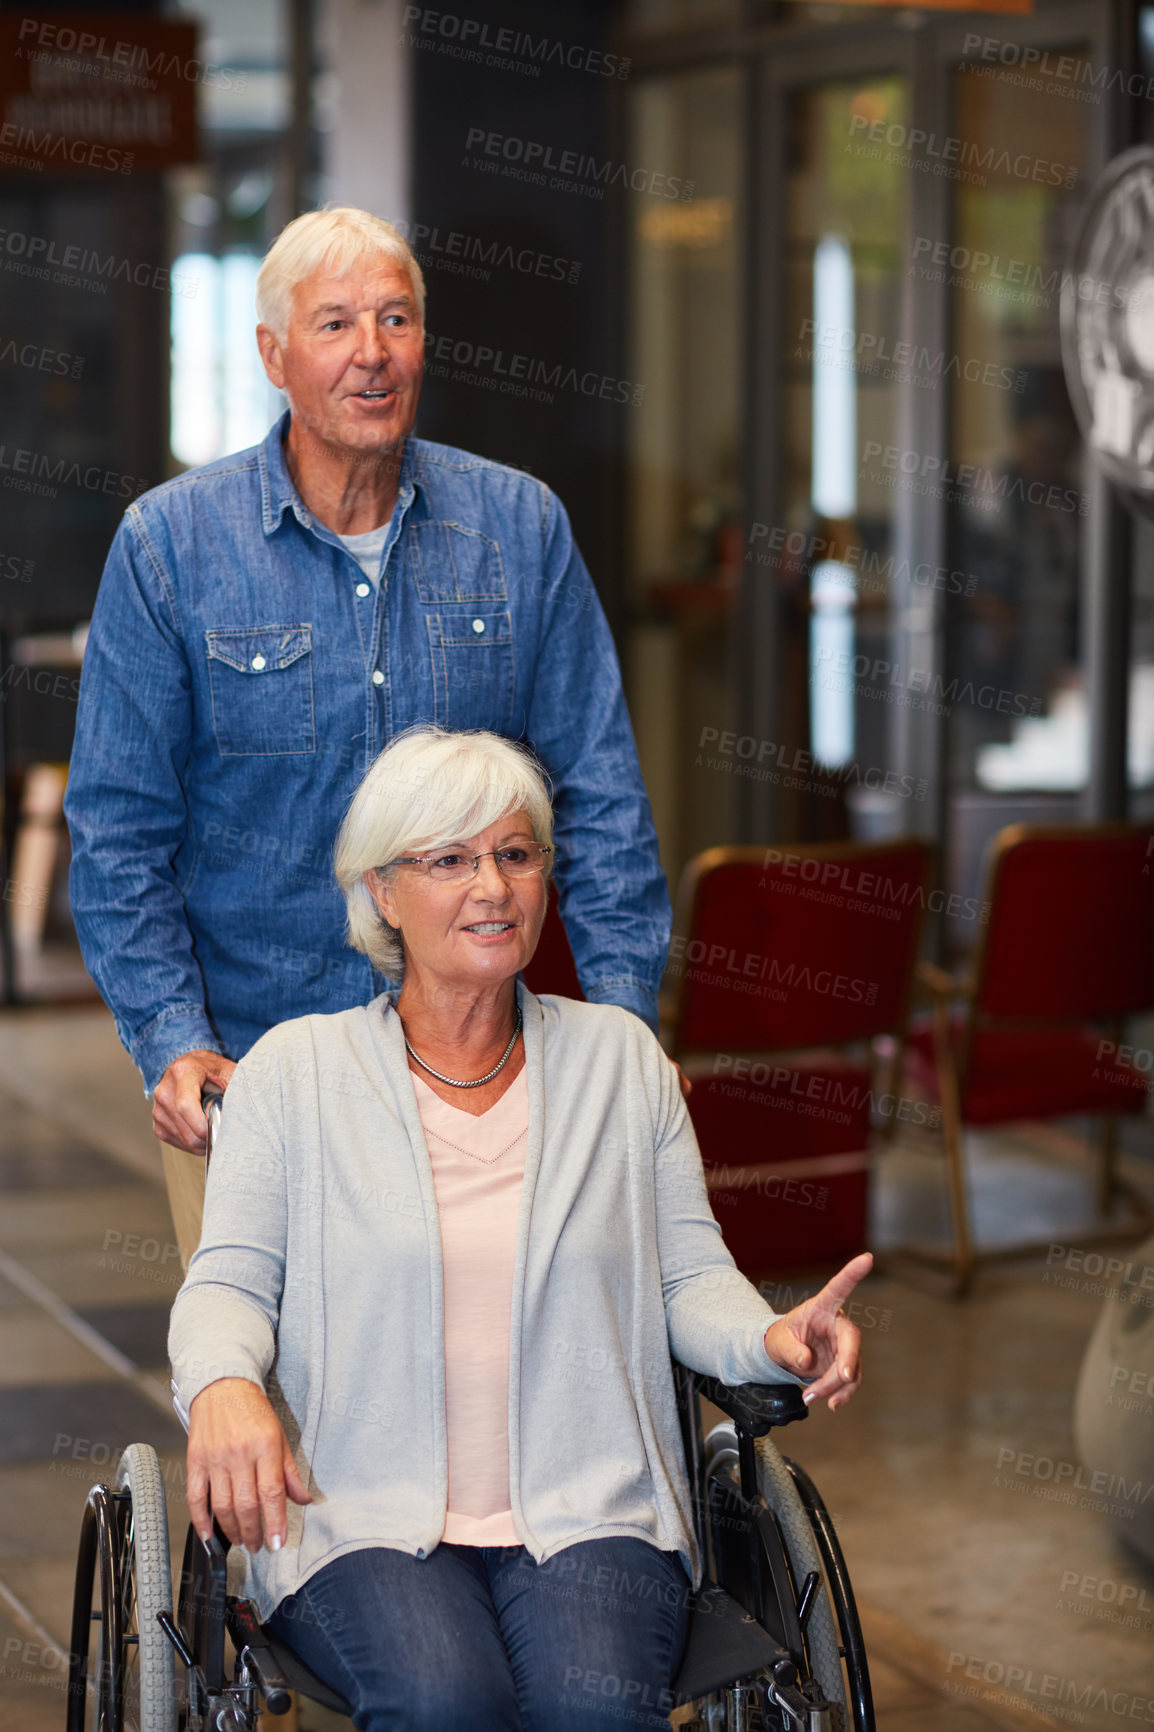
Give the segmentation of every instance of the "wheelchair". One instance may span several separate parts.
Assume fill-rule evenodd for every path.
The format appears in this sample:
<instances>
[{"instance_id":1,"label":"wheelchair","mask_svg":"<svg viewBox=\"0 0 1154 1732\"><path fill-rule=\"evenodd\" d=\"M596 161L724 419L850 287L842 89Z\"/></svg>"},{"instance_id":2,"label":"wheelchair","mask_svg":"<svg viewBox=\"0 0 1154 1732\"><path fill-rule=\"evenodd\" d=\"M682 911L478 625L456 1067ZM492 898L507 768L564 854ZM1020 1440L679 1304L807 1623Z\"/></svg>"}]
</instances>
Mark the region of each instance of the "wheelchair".
<instances>
[{"instance_id":1,"label":"wheelchair","mask_svg":"<svg viewBox=\"0 0 1154 1732\"><path fill-rule=\"evenodd\" d=\"M692 1709L680 1726L700 1732L874 1732L875 1724L866 1653L850 1580L831 1518L808 1474L774 1447L770 1430L809 1417L799 1389L791 1385L729 1387L675 1364L674 1370L696 1528L707 1572L692 1602L686 1650L667 1705ZM260 1623L251 1602L227 1592L228 1541L218 1526L207 1542L189 1527L174 1601L164 1479L155 1450L134 1443L120 1457L114 1483L92 1486L84 1509L76 1567L69 1660L66 1732L257 1732L261 1714L286 1714L294 1692L346 1717L351 1706ZM705 1433L700 1397L728 1416ZM210 1148L217 1113L210 1108Z\"/></svg>"}]
</instances>

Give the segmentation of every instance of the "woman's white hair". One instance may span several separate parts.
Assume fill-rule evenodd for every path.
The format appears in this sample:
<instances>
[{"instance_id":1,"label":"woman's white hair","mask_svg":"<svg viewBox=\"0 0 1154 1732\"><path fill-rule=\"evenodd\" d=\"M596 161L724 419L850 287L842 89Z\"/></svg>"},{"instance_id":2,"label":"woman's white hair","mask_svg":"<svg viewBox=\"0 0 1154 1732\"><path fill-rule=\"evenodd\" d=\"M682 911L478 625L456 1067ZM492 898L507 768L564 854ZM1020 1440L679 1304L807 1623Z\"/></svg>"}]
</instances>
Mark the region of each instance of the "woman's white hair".
<instances>
[{"instance_id":1,"label":"woman's white hair","mask_svg":"<svg viewBox=\"0 0 1154 1732\"><path fill-rule=\"evenodd\" d=\"M338 276L372 255L383 255L409 271L420 324L424 325L425 289L422 270L403 236L389 223L359 207L328 206L293 219L281 232L264 258L256 284L256 308L259 321L270 328L281 343L287 340L294 286L319 271Z\"/></svg>"},{"instance_id":2,"label":"woman's white hair","mask_svg":"<svg viewBox=\"0 0 1154 1732\"><path fill-rule=\"evenodd\" d=\"M522 810L527 813L537 843L551 843L553 819L550 789L543 769L527 748L487 731L454 731L428 725L414 727L397 736L372 764L353 797L337 838L334 854L335 873L346 903L348 943L368 956L378 970L395 981L403 978L404 958L402 936L385 921L364 880L370 869L382 873L400 856L422 853L473 837L503 817Z\"/></svg>"}]
</instances>

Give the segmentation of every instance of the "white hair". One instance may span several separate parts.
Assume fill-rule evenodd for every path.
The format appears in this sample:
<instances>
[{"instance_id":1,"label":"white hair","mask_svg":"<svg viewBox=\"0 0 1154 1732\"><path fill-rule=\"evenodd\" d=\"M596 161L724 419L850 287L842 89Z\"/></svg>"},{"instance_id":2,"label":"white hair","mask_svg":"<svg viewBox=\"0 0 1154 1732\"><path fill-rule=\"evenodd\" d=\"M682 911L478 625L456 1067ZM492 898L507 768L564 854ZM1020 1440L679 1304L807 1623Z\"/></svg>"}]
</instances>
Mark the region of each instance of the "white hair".
<instances>
[{"instance_id":1,"label":"white hair","mask_svg":"<svg viewBox=\"0 0 1154 1732\"><path fill-rule=\"evenodd\" d=\"M403 236L390 223L360 208L344 206L328 206L293 219L281 232L264 258L256 284L256 308L259 321L270 328L281 343L287 340L294 286L321 270L339 276L367 258L383 255L408 270L417 306L419 323L424 325L425 289L422 270Z\"/></svg>"},{"instance_id":2,"label":"white hair","mask_svg":"<svg viewBox=\"0 0 1154 1732\"><path fill-rule=\"evenodd\" d=\"M398 981L404 973L402 936L387 924L364 879L371 869L382 873L400 856L424 852L474 836L503 817L524 810L528 815L536 842L551 843L553 819L550 791L545 772L527 748L487 731L453 731L425 724L400 733L373 762L354 795L340 829L334 849L334 870L346 903L348 941L388 977Z\"/></svg>"}]
</instances>

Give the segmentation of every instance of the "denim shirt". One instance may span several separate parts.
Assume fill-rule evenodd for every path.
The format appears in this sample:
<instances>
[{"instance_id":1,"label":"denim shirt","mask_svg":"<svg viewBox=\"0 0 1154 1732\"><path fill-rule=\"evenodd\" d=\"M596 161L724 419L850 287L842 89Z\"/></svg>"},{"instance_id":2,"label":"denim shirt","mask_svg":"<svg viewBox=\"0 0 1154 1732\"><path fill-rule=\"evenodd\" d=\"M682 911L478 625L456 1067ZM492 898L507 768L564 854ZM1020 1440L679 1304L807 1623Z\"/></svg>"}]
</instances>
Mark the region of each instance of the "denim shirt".
<instances>
[{"instance_id":1,"label":"denim shirt","mask_svg":"<svg viewBox=\"0 0 1154 1732\"><path fill-rule=\"evenodd\" d=\"M150 1092L174 1058L201 1047L239 1059L268 1028L288 1018L368 1003L389 984L345 940L345 908L331 868L334 836L351 797L373 759L399 731L421 721L527 739L555 783L556 875L565 922L585 997L626 1007L655 1027L656 993L670 938L669 900L608 626L561 504L546 486L520 472L456 449L409 438L375 587L337 536L307 511L284 463L287 411L261 445L188 473L140 497L122 519L103 575L86 650L65 811L72 837L71 905L85 961Z\"/></svg>"}]
</instances>

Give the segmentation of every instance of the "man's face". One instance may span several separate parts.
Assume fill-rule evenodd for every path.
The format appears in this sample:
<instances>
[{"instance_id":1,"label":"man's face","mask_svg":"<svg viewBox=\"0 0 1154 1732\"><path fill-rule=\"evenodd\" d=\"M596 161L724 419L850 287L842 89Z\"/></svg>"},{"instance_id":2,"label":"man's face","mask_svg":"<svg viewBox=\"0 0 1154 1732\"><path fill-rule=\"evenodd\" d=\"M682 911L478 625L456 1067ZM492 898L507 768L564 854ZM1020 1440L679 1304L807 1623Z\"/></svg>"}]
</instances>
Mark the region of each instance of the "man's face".
<instances>
[{"instance_id":1,"label":"man's face","mask_svg":"<svg viewBox=\"0 0 1154 1732\"><path fill-rule=\"evenodd\" d=\"M423 373L424 335L410 277L404 266L383 255L374 255L337 277L319 272L295 284L287 339L283 344L267 326L258 326L258 344L270 381L288 394L293 421L307 427L319 440L353 454L387 453L398 448L413 428Z\"/></svg>"}]
</instances>

